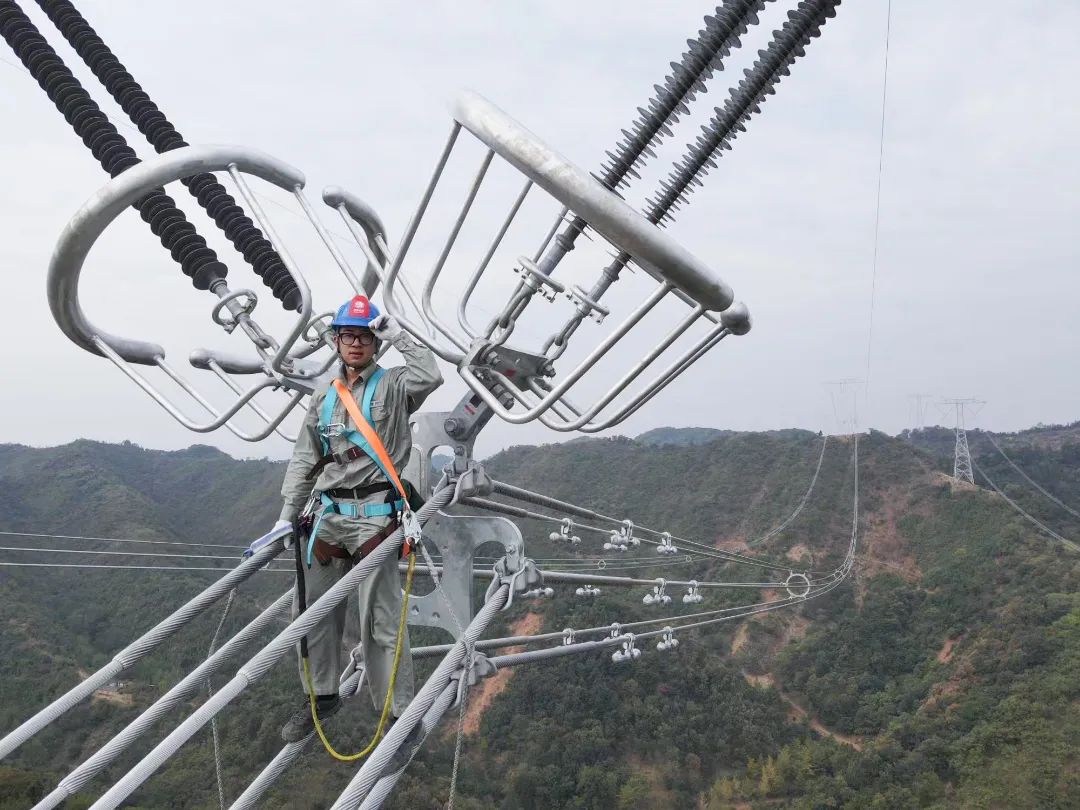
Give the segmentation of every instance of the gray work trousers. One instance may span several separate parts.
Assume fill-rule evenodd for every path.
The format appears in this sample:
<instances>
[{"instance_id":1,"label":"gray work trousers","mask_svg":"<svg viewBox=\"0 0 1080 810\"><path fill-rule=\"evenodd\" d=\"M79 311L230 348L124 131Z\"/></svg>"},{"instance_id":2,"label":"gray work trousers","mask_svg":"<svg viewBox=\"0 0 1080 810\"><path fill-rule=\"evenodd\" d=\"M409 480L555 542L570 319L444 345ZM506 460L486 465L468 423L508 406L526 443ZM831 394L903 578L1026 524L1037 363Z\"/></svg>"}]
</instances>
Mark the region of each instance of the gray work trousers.
<instances>
[{"instance_id":1,"label":"gray work trousers","mask_svg":"<svg viewBox=\"0 0 1080 810\"><path fill-rule=\"evenodd\" d=\"M313 686L317 695L337 694L340 674L349 655L343 642L347 627L357 620L366 682L376 709L381 711L389 686L395 652L402 600L397 553L392 553L358 585L356 602L351 598L343 601L306 635ZM329 513L319 527L317 538L325 542L355 552L361 543L387 525L388 518L354 518ZM309 606L340 580L354 565L348 560L333 558L325 567L314 558L310 568L304 566L306 602ZM392 714L400 716L414 696L414 679L408 633L406 629L394 690ZM293 618L299 613L298 599L294 590ZM297 644L298 662L303 683L303 664ZM355 615L350 616L350 609L357 609ZM306 539L303 551L306 560Z\"/></svg>"}]
</instances>

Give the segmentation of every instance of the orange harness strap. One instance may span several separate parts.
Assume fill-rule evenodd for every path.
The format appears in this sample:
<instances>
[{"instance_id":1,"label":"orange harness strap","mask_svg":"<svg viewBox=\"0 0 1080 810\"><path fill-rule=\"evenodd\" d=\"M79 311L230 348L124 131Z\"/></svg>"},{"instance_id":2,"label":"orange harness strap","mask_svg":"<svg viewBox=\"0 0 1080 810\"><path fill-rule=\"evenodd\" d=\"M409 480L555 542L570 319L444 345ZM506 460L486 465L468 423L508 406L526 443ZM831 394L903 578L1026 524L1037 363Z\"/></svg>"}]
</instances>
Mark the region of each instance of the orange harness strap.
<instances>
[{"instance_id":1,"label":"orange harness strap","mask_svg":"<svg viewBox=\"0 0 1080 810\"><path fill-rule=\"evenodd\" d=\"M364 417L349 389L340 379L332 381L345 408L361 435L372 449L382 469L408 508L408 494L400 479L392 460L383 443L374 428ZM404 554L408 555L411 550L410 538L405 538Z\"/></svg>"}]
</instances>

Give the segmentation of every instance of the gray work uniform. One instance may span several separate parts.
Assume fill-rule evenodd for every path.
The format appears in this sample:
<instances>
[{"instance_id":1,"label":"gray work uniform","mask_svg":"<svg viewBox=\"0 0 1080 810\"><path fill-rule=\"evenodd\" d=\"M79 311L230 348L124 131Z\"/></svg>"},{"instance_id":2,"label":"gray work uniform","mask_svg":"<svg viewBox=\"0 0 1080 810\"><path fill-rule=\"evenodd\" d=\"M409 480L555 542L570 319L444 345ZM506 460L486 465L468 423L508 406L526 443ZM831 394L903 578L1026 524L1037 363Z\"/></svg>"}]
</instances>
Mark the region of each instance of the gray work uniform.
<instances>
[{"instance_id":1,"label":"gray work uniform","mask_svg":"<svg viewBox=\"0 0 1080 810\"><path fill-rule=\"evenodd\" d=\"M443 381L433 354L403 333L392 342L405 358L406 365L387 369L377 386L371 408L372 423L400 475L408 461L412 443L408 418ZM401 605L401 593L397 554L392 554L358 586L360 641L368 683L376 709L381 709L387 691L394 658ZM281 488L284 501L281 520L294 520L307 501L314 487L306 476L323 455L318 429L320 411L330 384L314 391ZM317 695L337 694L339 677L343 668L342 643L350 601L345 601L307 633L311 678ZM331 513L323 519L317 535L320 540L355 552L362 542L383 528L391 519L387 516L353 518ZM386 481L381 471L365 454L345 464L330 463L324 467L313 485L317 492L338 488L355 488ZM334 558L325 567L316 560L305 571L306 601L310 606L352 568L351 561ZM394 689L393 714L398 716L413 698L414 683L407 635ZM358 404L362 401L364 388L377 366L373 363L362 371L351 391ZM342 436L329 438L332 453L343 453L354 446ZM340 399L334 409L332 422L353 426ZM384 503L385 491L361 501L342 498L341 503ZM298 602L294 595L293 616L298 614ZM344 367L340 368L341 379L347 383Z\"/></svg>"}]
</instances>

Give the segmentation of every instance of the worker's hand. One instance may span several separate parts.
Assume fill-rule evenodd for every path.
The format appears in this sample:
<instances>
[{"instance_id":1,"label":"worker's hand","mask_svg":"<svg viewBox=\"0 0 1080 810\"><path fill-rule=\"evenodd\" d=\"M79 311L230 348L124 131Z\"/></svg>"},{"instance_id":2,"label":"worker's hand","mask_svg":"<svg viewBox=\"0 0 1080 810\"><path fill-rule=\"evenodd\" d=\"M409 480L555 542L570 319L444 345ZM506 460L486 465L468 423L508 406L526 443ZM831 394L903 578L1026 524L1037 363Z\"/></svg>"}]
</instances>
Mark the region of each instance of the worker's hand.
<instances>
[{"instance_id":1,"label":"worker's hand","mask_svg":"<svg viewBox=\"0 0 1080 810\"><path fill-rule=\"evenodd\" d=\"M393 316L384 313L378 316L370 322L369 327L371 331L378 339L386 341L392 341L402 334L402 328Z\"/></svg>"},{"instance_id":2,"label":"worker's hand","mask_svg":"<svg viewBox=\"0 0 1080 810\"><path fill-rule=\"evenodd\" d=\"M286 528L292 528L292 522L287 520L278 520L271 531L271 533L275 533L281 529ZM291 532L283 538L285 550L291 548L293 539L293 533Z\"/></svg>"},{"instance_id":3,"label":"worker's hand","mask_svg":"<svg viewBox=\"0 0 1080 810\"><path fill-rule=\"evenodd\" d=\"M273 541L269 538L281 529L292 527L292 522L287 520L278 520L270 532L253 542L242 555L245 559L252 556ZM291 548L293 540L293 532L288 533L282 539L285 549Z\"/></svg>"},{"instance_id":4,"label":"worker's hand","mask_svg":"<svg viewBox=\"0 0 1080 810\"><path fill-rule=\"evenodd\" d=\"M274 535L282 529L293 529L293 521L277 521L270 530L270 534ZM285 545L286 549L293 549L293 532L289 531L281 540Z\"/></svg>"}]
</instances>

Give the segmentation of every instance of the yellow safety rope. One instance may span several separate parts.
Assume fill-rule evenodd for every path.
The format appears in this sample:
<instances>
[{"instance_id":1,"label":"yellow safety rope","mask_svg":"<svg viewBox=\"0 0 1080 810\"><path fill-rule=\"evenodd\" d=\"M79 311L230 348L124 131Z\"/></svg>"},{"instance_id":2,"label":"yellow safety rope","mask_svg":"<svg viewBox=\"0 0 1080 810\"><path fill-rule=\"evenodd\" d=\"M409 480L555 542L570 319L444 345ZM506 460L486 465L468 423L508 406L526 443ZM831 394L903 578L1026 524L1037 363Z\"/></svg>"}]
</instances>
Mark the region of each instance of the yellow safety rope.
<instances>
[{"instance_id":1,"label":"yellow safety rope","mask_svg":"<svg viewBox=\"0 0 1080 810\"><path fill-rule=\"evenodd\" d=\"M342 762L354 762L370 754L381 739L392 707L394 687L402 654L404 638L406 632L408 603L417 555L410 552L401 610L393 664L388 687L378 724L373 738L365 748L357 753L349 755L344 755L336 751L324 732L318 716L316 698L307 655L303 659L303 670L308 689L311 712L315 728L326 751L335 759Z\"/></svg>"}]
</instances>

